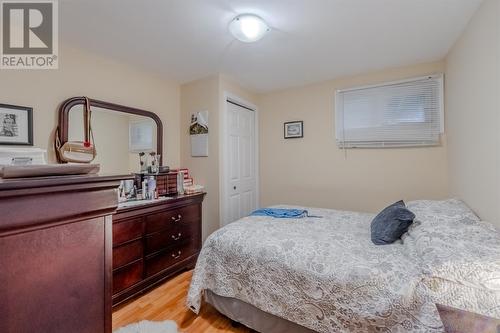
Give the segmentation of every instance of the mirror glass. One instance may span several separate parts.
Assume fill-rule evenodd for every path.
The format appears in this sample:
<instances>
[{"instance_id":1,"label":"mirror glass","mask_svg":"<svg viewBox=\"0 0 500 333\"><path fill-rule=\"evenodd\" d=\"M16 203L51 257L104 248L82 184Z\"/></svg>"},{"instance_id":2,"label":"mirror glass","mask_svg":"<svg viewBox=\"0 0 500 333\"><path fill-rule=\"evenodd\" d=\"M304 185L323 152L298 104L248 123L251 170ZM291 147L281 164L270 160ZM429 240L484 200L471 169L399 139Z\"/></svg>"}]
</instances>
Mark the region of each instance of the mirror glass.
<instances>
[{"instance_id":1,"label":"mirror glass","mask_svg":"<svg viewBox=\"0 0 500 333\"><path fill-rule=\"evenodd\" d=\"M119 112L96 107L92 107L91 127L98 157L92 163L101 165L100 174L127 174L141 171L140 170L139 152L145 152L147 153L156 151L157 143L157 126L153 119L148 117ZM71 108L69 113L68 130L68 141L84 141L83 110L83 105L78 105Z\"/></svg>"}]
</instances>

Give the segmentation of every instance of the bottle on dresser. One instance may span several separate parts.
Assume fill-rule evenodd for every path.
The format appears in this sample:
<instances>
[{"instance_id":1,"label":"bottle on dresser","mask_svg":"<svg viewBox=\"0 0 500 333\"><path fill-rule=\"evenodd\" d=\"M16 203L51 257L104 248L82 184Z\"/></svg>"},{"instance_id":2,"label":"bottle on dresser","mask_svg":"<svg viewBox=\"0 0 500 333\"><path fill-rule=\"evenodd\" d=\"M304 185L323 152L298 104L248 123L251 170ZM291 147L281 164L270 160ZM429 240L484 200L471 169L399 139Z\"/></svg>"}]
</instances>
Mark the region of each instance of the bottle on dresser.
<instances>
[{"instance_id":1,"label":"bottle on dresser","mask_svg":"<svg viewBox=\"0 0 500 333\"><path fill-rule=\"evenodd\" d=\"M182 195L183 193L184 195L184 174L183 170L179 170L179 171L177 174L177 186L178 194Z\"/></svg>"}]
</instances>

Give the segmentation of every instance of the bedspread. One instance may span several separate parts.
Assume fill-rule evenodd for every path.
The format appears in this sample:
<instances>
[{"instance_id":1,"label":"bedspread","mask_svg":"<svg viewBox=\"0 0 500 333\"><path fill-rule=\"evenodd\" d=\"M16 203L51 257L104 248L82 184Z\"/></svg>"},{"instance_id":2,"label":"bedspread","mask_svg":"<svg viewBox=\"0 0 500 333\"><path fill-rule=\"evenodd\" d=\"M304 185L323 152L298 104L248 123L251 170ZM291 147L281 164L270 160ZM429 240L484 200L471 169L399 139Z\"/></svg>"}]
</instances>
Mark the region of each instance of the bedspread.
<instances>
[{"instance_id":1,"label":"bedspread","mask_svg":"<svg viewBox=\"0 0 500 333\"><path fill-rule=\"evenodd\" d=\"M417 220L402 240L392 245L376 246L370 241L370 222L374 215L362 213L300 207L323 218L279 219L256 216L244 218L216 231L206 241L198 259L188 295L188 306L197 313L200 308L203 291L208 289L221 296L234 297L267 312L319 332L443 332L443 327L434 303L440 303L495 317L500 317L500 235L497 229L481 221L457 199L442 202L420 201L407 205L417 216ZM284 209L297 207L279 206Z\"/></svg>"}]
</instances>

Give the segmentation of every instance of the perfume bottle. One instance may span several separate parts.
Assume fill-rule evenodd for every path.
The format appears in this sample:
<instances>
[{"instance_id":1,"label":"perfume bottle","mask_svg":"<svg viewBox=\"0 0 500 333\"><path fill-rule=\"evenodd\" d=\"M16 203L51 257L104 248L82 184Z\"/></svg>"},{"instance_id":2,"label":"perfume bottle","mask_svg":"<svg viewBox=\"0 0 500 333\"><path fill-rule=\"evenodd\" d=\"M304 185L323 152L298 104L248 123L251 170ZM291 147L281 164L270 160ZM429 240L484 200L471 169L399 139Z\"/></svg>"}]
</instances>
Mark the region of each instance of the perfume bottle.
<instances>
[{"instance_id":1,"label":"perfume bottle","mask_svg":"<svg viewBox=\"0 0 500 333\"><path fill-rule=\"evenodd\" d=\"M156 187L156 181L154 176L149 176L147 179L147 199L151 200L154 199L155 199Z\"/></svg>"}]
</instances>

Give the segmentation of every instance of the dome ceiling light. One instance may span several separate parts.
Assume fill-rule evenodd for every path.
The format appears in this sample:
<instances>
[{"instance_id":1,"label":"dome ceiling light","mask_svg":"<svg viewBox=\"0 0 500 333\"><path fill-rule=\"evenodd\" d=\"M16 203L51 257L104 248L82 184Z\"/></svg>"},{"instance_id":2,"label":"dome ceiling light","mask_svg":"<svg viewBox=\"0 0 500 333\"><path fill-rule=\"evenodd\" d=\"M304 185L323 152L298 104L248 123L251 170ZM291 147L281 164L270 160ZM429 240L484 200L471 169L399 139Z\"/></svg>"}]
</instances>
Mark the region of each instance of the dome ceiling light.
<instances>
[{"instance_id":1,"label":"dome ceiling light","mask_svg":"<svg viewBox=\"0 0 500 333\"><path fill-rule=\"evenodd\" d=\"M229 25L229 29L235 38L243 42L248 43L255 42L263 38L266 33L270 31L269 27L264 20L256 15L252 14L242 14L237 16L231 21Z\"/></svg>"}]
</instances>

